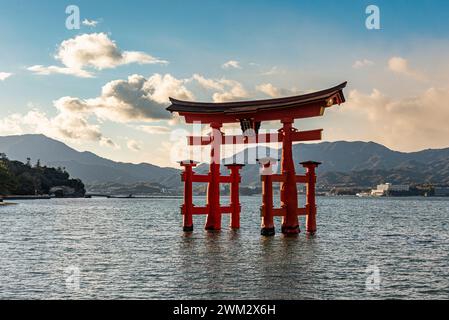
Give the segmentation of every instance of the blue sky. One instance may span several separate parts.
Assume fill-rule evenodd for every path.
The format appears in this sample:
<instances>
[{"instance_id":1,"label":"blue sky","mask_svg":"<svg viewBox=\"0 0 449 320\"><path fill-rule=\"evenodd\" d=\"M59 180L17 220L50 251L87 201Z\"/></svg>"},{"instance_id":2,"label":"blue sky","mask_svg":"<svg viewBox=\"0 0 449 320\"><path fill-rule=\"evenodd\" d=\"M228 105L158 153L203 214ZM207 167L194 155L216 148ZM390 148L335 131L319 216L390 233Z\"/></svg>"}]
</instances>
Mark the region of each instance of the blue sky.
<instances>
[{"instance_id":1,"label":"blue sky","mask_svg":"<svg viewBox=\"0 0 449 320\"><path fill-rule=\"evenodd\" d=\"M431 147L449 147L443 120L449 120L448 102L442 99L449 96L449 3L445 1L198 1L7 1L0 0L0 73L10 75L0 82L0 134L43 133L63 141L80 150L88 150L115 160L173 165L167 155L170 145L169 134L150 134L137 128L153 126L171 129L184 128L181 123L169 123L167 119L123 116L116 119L107 115L109 106L99 105L98 98L106 99L102 94L102 87L115 80L127 81L130 75L136 74L152 80L152 90L180 90L198 100L249 99L300 93L324 88L348 80L348 104L328 112L324 118L298 122L298 128L325 128L325 140L374 140L395 149L408 151ZM37 66L66 68L61 60L54 58L64 41L91 34L104 34L107 41L113 41L120 52L138 52L169 63L144 63L138 58L99 69L91 65L82 66L93 74L92 79L69 74L52 73L45 75L37 74L28 68ZM80 30L65 29L66 7L72 3L80 8L81 18L99 22L95 27L82 26ZM370 3L380 7L381 30L368 30L365 26L365 9ZM58 109L53 102L64 97L78 98L90 111L76 110L67 105ZM215 83L212 89L192 76L196 74ZM163 98L153 97L158 104L147 104L135 108L163 106ZM75 134L77 122L80 131L92 129L93 135ZM171 75L158 82L151 78L154 74ZM238 67L223 68L223 64L233 60ZM443 100L438 106L435 101Z\"/></svg>"}]
</instances>

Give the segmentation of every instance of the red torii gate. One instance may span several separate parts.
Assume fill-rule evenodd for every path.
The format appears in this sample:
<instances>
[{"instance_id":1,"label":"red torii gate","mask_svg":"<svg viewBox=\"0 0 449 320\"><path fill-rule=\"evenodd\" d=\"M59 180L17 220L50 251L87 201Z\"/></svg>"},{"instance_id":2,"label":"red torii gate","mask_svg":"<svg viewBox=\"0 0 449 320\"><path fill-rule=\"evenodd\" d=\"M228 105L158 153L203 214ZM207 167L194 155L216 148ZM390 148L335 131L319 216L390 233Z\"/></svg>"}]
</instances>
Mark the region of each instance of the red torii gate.
<instances>
[{"instance_id":1,"label":"red torii gate","mask_svg":"<svg viewBox=\"0 0 449 320\"><path fill-rule=\"evenodd\" d=\"M300 131L292 127L295 119L314 117L323 115L326 108L345 102L343 91L347 83L345 82L337 86L317 92L291 97L263 100L220 103L211 103L184 101L169 98L172 104L166 109L171 112L176 112L185 118L186 123L196 123L209 124L212 130L208 136L198 137L188 136L188 145L211 146L211 161L208 175L199 175L193 172L193 168L197 164L190 160L182 161L181 165L185 168L182 177L185 184L184 203L182 207L182 213L184 217L184 231L193 231L193 221L192 216L198 214L207 214L205 230L221 230L221 217L223 213L231 213L231 228L239 228L240 205L238 192L240 180L239 170L244 166L241 164L227 165L231 172L229 176L220 176L221 145L230 144L237 144L282 142L281 174L277 175L271 172L271 167L274 163L272 159L260 159L265 172L262 176L263 188L263 204L261 210L263 235L274 235L273 216L283 216L282 230L283 234L295 234L299 233L298 215L306 215L306 232L316 233L315 174L315 168L321 163L310 161L301 163L307 170L306 175L296 175L292 152L292 143L302 141L321 140L322 130ZM208 183L206 207L194 207L192 197L192 182L201 182ZM262 121L280 120L283 126L277 133L258 134ZM244 135L234 136L225 136L220 129L224 123L235 123L239 121ZM231 183L231 205L224 207L220 206L220 183ZM305 208L298 208L297 189L296 183L305 183L307 187L307 202ZM272 189L272 182L280 182L281 190L281 208L277 209L273 208Z\"/></svg>"}]
</instances>

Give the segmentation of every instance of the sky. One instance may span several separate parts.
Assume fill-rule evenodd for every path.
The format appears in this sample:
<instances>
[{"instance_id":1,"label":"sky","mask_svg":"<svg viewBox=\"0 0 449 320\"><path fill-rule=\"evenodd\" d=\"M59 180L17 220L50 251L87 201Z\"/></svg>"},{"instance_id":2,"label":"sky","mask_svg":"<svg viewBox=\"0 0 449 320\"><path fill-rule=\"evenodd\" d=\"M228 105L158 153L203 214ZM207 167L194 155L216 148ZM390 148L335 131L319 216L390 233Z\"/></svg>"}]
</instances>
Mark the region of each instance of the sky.
<instances>
[{"instance_id":1,"label":"sky","mask_svg":"<svg viewBox=\"0 0 449 320\"><path fill-rule=\"evenodd\" d=\"M449 2L444 0L422 1L361 1L355 0L325 1L237 1L102 1L0 0L0 135L40 133L64 142L80 151L88 150L112 160L137 163L147 162L163 166L176 166L172 150L179 147L179 138L193 129L165 111L170 96L188 100L219 102L270 98L300 94L327 88L348 80L346 92L347 103L327 110L323 117L295 121L295 125L299 130L324 128L324 141L375 141L395 150L404 151L449 147ZM380 29L368 29L366 8L372 4L379 8ZM68 29L65 20L74 18L65 11L69 5L76 5L80 11L80 29ZM267 123L262 128L277 128L279 124Z\"/></svg>"}]
</instances>

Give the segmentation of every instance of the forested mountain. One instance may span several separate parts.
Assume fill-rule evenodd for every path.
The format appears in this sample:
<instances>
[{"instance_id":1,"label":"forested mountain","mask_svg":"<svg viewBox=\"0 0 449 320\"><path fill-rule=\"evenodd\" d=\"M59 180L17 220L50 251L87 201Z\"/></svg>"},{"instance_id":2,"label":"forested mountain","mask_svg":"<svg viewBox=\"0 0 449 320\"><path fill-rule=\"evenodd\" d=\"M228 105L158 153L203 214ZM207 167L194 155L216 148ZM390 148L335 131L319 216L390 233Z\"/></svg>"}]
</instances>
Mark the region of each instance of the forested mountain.
<instances>
[{"instance_id":1,"label":"forested mountain","mask_svg":"<svg viewBox=\"0 0 449 320\"><path fill-rule=\"evenodd\" d=\"M0 154L0 195L25 195L48 194L53 187L60 187L72 190L71 196L84 196L85 192L84 185L80 179L70 179L70 174L61 168L54 168L41 165L39 160L33 167L30 162L24 163L17 161L8 159L5 154Z\"/></svg>"},{"instance_id":2,"label":"forested mountain","mask_svg":"<svg viewBox=\"0 0 449 320\"><path fill-rule=\"evenodd\" d=\"M403 183L420 183L449 184L449 148L441 149L430 149L409 153L395 151L374 142L353 142L340 141L293 145L293 152L298 174L304 170L298 163L302 161L313 160L324 162L318 169L318 184L329 186L374 186L380 182ZM42 165L54 167L63 167L72 177L79 178L87 185L97 185L105 183L134 184L143 182L148 183L156 183L171 188L182 188L178 169L160 167L146 163L137 164L117 162L100 157L90 152L79 152L56 140L40 135L13 136L0 137L0 152L6 153L10 159L18 160L24 163L29 156L34 163L39 158ZM268 149L262 146L256 149L252 147L235 155L239 162L247 163L242 171L242 185L256 185L260 184L259 167L254 160L269 153L275 157L280 157L280 151L275 149ZM201 164L195 171L205 173L208 169L208 164ZM228 171L223 167L222 171L225 175Z\"/></svg>"}]
</instances>

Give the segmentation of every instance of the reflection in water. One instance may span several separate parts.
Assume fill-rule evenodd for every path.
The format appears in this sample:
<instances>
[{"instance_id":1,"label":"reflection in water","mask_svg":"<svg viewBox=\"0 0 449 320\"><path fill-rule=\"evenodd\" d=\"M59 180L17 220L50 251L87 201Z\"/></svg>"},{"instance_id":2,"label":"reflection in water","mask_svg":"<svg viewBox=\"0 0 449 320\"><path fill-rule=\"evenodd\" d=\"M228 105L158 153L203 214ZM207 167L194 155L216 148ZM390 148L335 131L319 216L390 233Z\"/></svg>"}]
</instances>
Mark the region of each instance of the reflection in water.
<instances>
[{"instance_id":1,"label":"reflection in water","mask_svg":"<svg viewBox=\"0 0 449 320\"><path fill-rule=\"evenodd\" d=\"M182 233L178 201L169 200L101 199L58 199L24 202L17 206L0 208L0 298L130 298L201 299L244 298L248 299L387 298L449 298L449 258L449 234L448 229L449 201L441 199L389 199L319 198L318 232L313 238L302 233L296 237L284 237L280 232L280 221L276 220L276 237L260 237L260 199L256 197L243 197L241 230L228 230L229 216L223 217L223 230L219 232L204 232L204 216L194 216L194 233ZM367 266L379 268L381 279L379 290L366 291ZM66 286L66 269L80 270L80 290Z\"/></svg>"}]
</instances>

